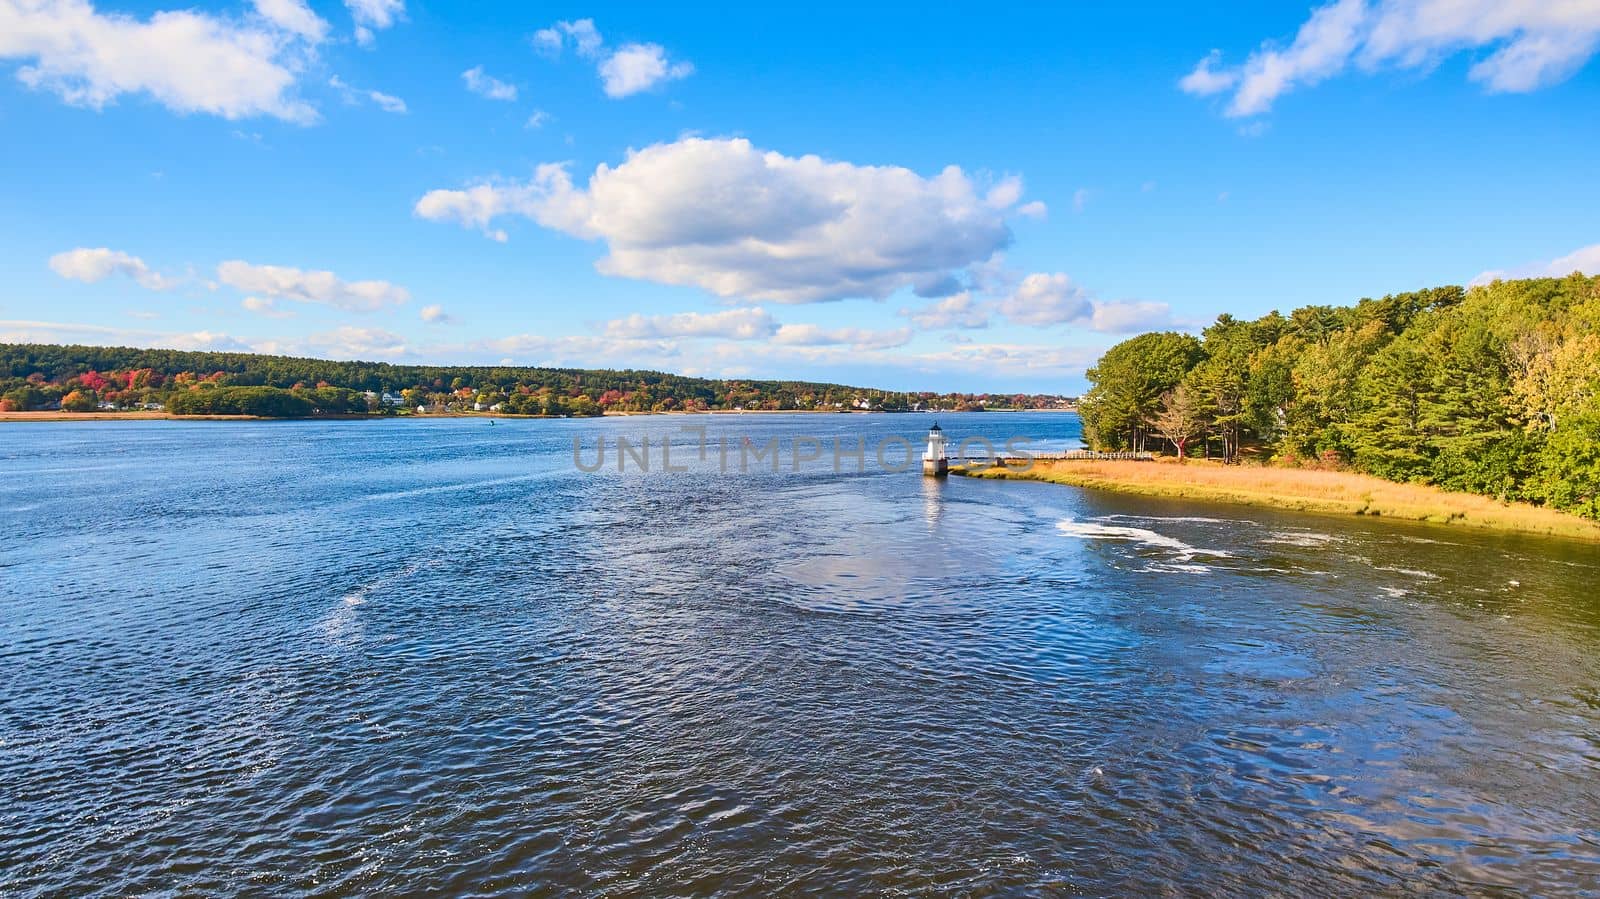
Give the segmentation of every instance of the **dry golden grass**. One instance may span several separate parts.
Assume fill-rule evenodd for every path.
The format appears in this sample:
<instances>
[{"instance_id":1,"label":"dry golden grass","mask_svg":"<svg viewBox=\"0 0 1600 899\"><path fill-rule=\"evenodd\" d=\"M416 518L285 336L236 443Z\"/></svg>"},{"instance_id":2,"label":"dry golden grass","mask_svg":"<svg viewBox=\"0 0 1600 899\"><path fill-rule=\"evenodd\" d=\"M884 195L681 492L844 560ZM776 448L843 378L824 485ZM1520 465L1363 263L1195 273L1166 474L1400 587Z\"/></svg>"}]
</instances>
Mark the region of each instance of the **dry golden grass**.
<instances>
[{"instance_id":1,"label":"dry golden grass","mask_svg":"<svg viewBox=\"0 0 1600 899\"><path fill-rule=\"evenodd\" d=\"M996 467L980 471L967 471L955 465L951 473L972 477L1032 480L1160 497L1195 499L1323 513L1363 515L1575 538L1600 542L1600 524L1567 513L1520 503L1502 503L1489 497L1449 492L1426 486L1396 483L1361 474L1258 466L1225 466L1204 461L1162 462L1108 461L1075 461L1037 462L1026 472Z\"/></svg>"}]
</instances>

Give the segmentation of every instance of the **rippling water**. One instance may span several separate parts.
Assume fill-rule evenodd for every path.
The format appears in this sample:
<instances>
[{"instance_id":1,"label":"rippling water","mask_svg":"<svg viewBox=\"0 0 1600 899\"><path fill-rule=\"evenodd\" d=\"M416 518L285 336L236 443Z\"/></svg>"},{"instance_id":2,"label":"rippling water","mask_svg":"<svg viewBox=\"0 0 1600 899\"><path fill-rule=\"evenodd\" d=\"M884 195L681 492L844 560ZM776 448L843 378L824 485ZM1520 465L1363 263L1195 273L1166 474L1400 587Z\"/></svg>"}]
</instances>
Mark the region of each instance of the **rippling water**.
<instances>
[{"instance_id":1,"label":"rippling water","mask_svg":"<svg viewBox=\"0 0 1600 899\"><path fill-rule=\"evenodd\" d=\"M361 423L53 423L0 429L0 895L527 892L765 894L783 890L930 894L1456 891L1582 892L1600 889L1600 555L1591 546L1420 526L1123 497L1042 484L926 480L877 468L834 474L830 460L738 475L699 460L680 424L706 422L714 436L920 437L927 419L911 416L749 416L566 421L421 420ZM675 473L574 470L572 436L592 451L598 436L675 436ZM1077 433L1072 415L947 415L951 436L1026 434L1062 446Z\"/></svg>"}]
</instances>

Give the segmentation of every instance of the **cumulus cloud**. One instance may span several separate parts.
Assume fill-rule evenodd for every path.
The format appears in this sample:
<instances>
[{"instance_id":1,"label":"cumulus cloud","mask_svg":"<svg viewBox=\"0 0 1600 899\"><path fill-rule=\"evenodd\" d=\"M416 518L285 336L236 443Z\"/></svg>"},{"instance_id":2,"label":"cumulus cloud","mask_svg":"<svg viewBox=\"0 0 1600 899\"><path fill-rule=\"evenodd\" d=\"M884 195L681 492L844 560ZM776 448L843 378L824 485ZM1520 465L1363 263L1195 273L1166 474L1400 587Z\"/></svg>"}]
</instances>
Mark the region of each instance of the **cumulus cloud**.
<instances>
[{"instance_id":1,"label":"cumulus cloud","mask_svg":"<svg viewBox=\"0 0 1600 899\"><path fill-rule=\"evenodd\" d=\"M245 310L273 318L288 318L294 315L293 311L281 309L273 298L268 298L251 296L243 299L240 304Z\"/></svg>"},{"instance_id":2,"label":"cumulus cloud","mask_svg":"<svg viewBox=\"0 0 1600 899\"><path fill-rule=\"evenodd\" d=\"M254 6L257 13L278 28L297 35L314 43L324 40L329 29L328 23L311 10L303 0L254 0Z\"/></svg>"},{"instance_id":3,"label":"cumulus cloud","mask_svg":"<svg viewBox=\"0 0 1600 899\"><path fill-rule=\"evenodd\" d=\"M84 324L37 321L0 320L0 343L48 343L146 347L187 350L250 351L254 349L250 344L228 335L209 331L170 333L146 331Z\"/></svg>"},{"instance_id":4,"label":"cumulus cloud","mask_svg":"<svg viewBox=\"0 0 1600 899\"><path fill-rule=\"evenodd\" d=\"M386 29L390 27L405 14L404 0L345 0L345 5L357 27L355 33L357 41L364 46L370 46L374 40L374 31Z\"/></svg>"},{"instance_id":5,"label":"cumulus cloud","mask_svg":"<svg viewBox=\"0 0 1600 899\"><path fill-rule=\"evenodd\" d=\"M320 34L315 15L293 0L275 0L257 6L260 15L251 21L233 20L189 10L155 12L147 19L98 13L87 0L0 0L0 58L29 60L16 74L30 88L54 92L69 104L99 109L127 94L145 94L177 113L207 113L229 119L268 116L303 124L317 120L316 110L293 95L308 33Z\"/></svg>"},{"instance_id":6,"label":"cumulus cloud","mask_svg":"<svg viewBox=\"0 0 1600 899\"><path fill-rule=\"evenodd\" d=\"M1080 323L1092 330L1105 333L1129 333L1172 326L1171 307L1165 303L1141 301L1099 301L1064 273L1034 273L1024 278L1012 294L999 302L998 309L1009 321L1017 324L1040 327L1058 324Z\"/></svg>"},{"instance_id":7,"label":"cumulus cloud","mask_svg":"<svg viewBox=\"0 0 1600 899\"><path fill-rule=\"evenodd\" d=\"M1181 91L1198 96L1210 96L1228 90L1238 83L1240 75L1238 71L1216 69L1222 58L1222 51L1215 49L1188 74L1178 81Z\"/></svg>"},{"instance_id":8,"label":"cumulus cloud","mask_svg":"<svg viewBox=\"0 0 1600 899\"><path fill-rule=\"evenodd\" d=\"M431 324L454 324L456 321L455 317L447 313L441 305L433 304L421 308L419 314L422 321Z\"/></svg>"},{"instance_id":9,"label":"cumulus cloud","mask_svg":"<svg viewBox=\"0 0 1600 899\"><path fill-rule=\"evenodd\" d=\"M1023 182L1021 176L1011 175L1003 178L991 187L985 196L985 202L994 209L1007 209L1017 204L1023 193Z\"/></svg>"},{"instance_id":10,"label":"cumulus cloud","mask_svg":"<svg viewBox=\"0 0 1600 899\"><path fill-rule=\"evenodd\" d=\"M1170 305L1166 303L1141 301L1094 301L1092 314L1089 321L1090 328L1098 332L1113 334L1124 334L1171 328L1174 324Z\"/></svg>"},{"instance_id":11,"label":"cumulus cloud","mask_svg":"<svg viewBox=\"0 0 1600 899\"><path fill-rule=\"evenodd\" d=\"M166 276L154 271L141 259L126 253L103 248L78 248L51 256L49 267L63 278L90 283L99 282L114 274L122 275L133 280L142 287L152 290L166 290L180 285L180 279Z\"/></svg>"},{"instance_id":12,"label":"cumulus cloud","mask_svg":"<svg viewBox=\"0 0 1600 899\"><path fill-rule=\"evenodd\" d=\"M404 337L382 329L342 326L329 331L309 335L298 342L309 354L338 359L387 359L400 357L407 354L409 347Z\"/></svg>"},{"instance_id":13,"label":"cumulus cloud","mask_svg":"<svg viewBox=\"0 0 1600 899\"><path fill-rule=\"evenodd\" d=\"M622 46L600 63L599 68L604 94L615 99L626 97L652 88L664 82L688 77L695 70L689 62L670 62L663 47L657 44L630 43Z\"/></svg>"},{"instance_id":14,"label":"cumulus cloud","mask_svg":"<svg viewBox=\"0 0 1600 899\"><path fill-rule=\"evenodd\" d=\"M353 105L363 101L370 101L386 112L404 114L408 112L407 104L400 98L374 90L356 88L346 83L336 75L329 78L329 86L338 91L346 103Z\"/></svg>"},{"instance_id":15,"label":"cumulus cloud","mask_svg":"<svg viewBox=\"0 0 1600 899\"><path fill-rule=\"evenodd\" d=\"M568 41L572 42L578 55L585 58L595 58L599 56L603 47L603 40L592 19L560 21L549 27L538 31L533 35L532 42L536 50L551 58L559 57Z\"/></svg>"},{"instance_id":16,"label":"cumulus cloud","mask_svg":"<svg viewBox=\"0 0 1600 899\"><path fill-rule=\"evenodd\" d=\"M777 333L779 325L767 311L759 307L733 309L714 313L682 313L670 315L648 316L637 314L604 323L603 332L608 337L628 339L661 339L665 338L708 337L741 340L767 339Z\"/></svg>"},{"instance_id":17,"label":"cumulus cloud","mask_svg":"<svg viewBox=\"0 0 1600 899\"><path fill-rule=\"evenodd\" d=\"M599 165L585 187L575 187L564 165L546 164L529 181L480 184L465 190L432 190L417 202L414 213L425 219L460 223L499 238L494 222L512 214L579 238L605 241L610 252L596 264L601 273L669 284L699 286L721 297L800 303L859 297L883 298L901 287L927 283L982 264L1011 242L1004 210L988 205L971 178L954 165L929 178L895 166L862 166L760 150L746 140L688 138L631 152L620 166Z\"/></svg>"},{"instance_id":18,"label":"cumulus cloud","mask_svg":"<svg viewBox=\"0 0 1600 899\"><path fill-rule=\"evenodd\" d=\"M561 21L534 34L530 40L536 51L550 59L558 59L569 42L573 45L578 56L595 62L604 93L615 100L649 90L663 83L688 77L695 70L691 62L670 60L664 47L656 43L642 42L629 42L614 48L607 48L592 19L582 19L574 21Z\"/></svg>"},{"instance_id":19,"label":"cumulus cloud","mask_svg":"<svg viewBox=\"0 0 1600 899\"><path fill-rule=\"evenodd\" d=\"M1013 294L1000 302L999 309L1007 318L1018 324L1042 326L1079 320L1093 315L1093 307L1088 293L1063 273L1034 273L1024 278Z\"/></svg>"},{"instance_id":20,"label":"cumulus cloud","mask_svg":"<svg viewBox=\"0 0 1600 899\"><path fill-rule=\"evenodd\" d=\"M875 330L855 328L826 328L812 324L787 324L780 326L772 341L777 346L847 346L854 349L871 350L888 349L905 345L915 336L910 328Z\"/></svg>"},{"instance_id":21,"label":"cumulus cloud","mask_svg":"<svg viewBox=\"0 0 1600 899\"><path fill-rule=\"evenodd\" d=\"M1468 77L1492 92L1527 92L1565 80L1587 63L1600 47L1600 4L1587 0L1559 3L1542 0L1338 0L1314 10L1287 48L1265 42L1238 67L1220 68L1221 54L1213 51L1179 82L1181 90L1200 96L1234 91L1225 111L1228 116L1245 117L1266 113L1277 98L1297 88L1311 86L1354 67L1371 73L1388 67L1411 69L1427 68L1460 51L1490 51L1470 67Z\"/></svg>"},{"instance_id":22,"label":"cumulus cloud","mask_svg":"<svg viewBox=\"0 0 1600 899\"><path fill-rule=\"evenodd\" d=\"M935 299L951 296L962 291L964 287L962 279L954 274L941 272L916 279L912 282L912 291L916 296L928 299Z\"/></svg>"},{"instance_id":23,"label":"cumulus cloud","mask_svg":"<svg viewBox=\"0 0 1600 899\"><path fill-rule=\"evenodd\" d=\"M1047 217L1048 211L1046 204L1041 201L1032 201L1018 207L1016 211L1018 215L1026 218L1043 219Z\"/></svg>"},{"instance_id":24,"label":"cumulus cloud","mask_svg":"<svg viewBox=\"0 0 1600 899\"><path fill-rule=\"evenodd\" d=\"M909 318L917 328L924 330L969 329L979 329L988 327L991 313L990 304L977 301L969 292L963 292L917 309L904 308L899 311L901 315Z\"/></svg>"},{"instance_id":25,"label":"cumulus cloud","mask_svg":"<svg viewBox=\"0 0 1600 899\"><path fill-rule=\"evenodd\" d=\"M300 302L327 305L348 311L370 312L407 302L411 296L406 289L385 281L375 280L346 282L329 271L309 271L290 267L252 264L237 260L222 262L217 269L218 280L244 292Z\"/></svg>"},{"instance_id":26,"label":"cumulus cloud","mask_svg":"<svg viewBox=\"0 0 1600 899\"><path fill-rule=\"evenodd\" d=\"M1600 244L1592 244L1552 260L1530 263L1507 270L1490 270L1481 273L1470 282L1470 286L1480 286L1496 280L1539 277L1562 277L1577 272L1592 275L1600 275Z\"/></svg>"},{"instance_id":27,"label":"cumulus cloud","mask_svg":"<svg viewBox=\"0 0 1600 899\"><path fill-rule=\"evenodd\" d=\"M524 127L529 130L536 130L543 127L551 118L547 111L535 109L526 121Z\"/></svg>"},{"instance_id":28,"label":"cumulus cloud","mask_svg":"<svg viewBox=\"0 0 1600 899\"><path fill-rule=\"evenodd\" d=\"M515 101L518 96L518 90L516 86L499 80L486 74L483 66L479 65L462 73L461 77L468 90L486 98L501 101Z\"/></svg>"},{"instance_id":29,"label":"cumulus cloud","mask_svg":"<svg viewBox=\"0 0 1600 899\"><path fill-rule=\"evenodd\" d=\"M943 351L912 356L905 361L932 372L962 371L987 377L1041 377L1059 379L1082 374L1084 369L1098 358L1102 351L1097 348L1028 344L971 343L955 345Z\"/></svg>"}]
</instances>

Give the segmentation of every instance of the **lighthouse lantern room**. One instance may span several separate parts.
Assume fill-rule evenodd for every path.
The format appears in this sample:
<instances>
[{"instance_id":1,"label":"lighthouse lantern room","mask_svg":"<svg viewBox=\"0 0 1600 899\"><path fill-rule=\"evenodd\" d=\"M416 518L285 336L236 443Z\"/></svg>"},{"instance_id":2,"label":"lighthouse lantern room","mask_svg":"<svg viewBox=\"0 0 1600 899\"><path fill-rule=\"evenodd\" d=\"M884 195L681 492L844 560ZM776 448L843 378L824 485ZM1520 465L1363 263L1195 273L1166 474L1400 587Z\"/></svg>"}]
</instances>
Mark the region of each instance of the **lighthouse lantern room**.
<instances>
[{"instance_id":1,"label":"lighthouse lantern room","mask_svg":"<svg viewBox=\"0 0 1600 899\"><path fill-rule=\"evenodd\" d=\"M944 477L948 475L949 469L945 436L936 421L929 430L927 447L923 456L923 475L930 477Z\"/></svg>"}]
</instances>

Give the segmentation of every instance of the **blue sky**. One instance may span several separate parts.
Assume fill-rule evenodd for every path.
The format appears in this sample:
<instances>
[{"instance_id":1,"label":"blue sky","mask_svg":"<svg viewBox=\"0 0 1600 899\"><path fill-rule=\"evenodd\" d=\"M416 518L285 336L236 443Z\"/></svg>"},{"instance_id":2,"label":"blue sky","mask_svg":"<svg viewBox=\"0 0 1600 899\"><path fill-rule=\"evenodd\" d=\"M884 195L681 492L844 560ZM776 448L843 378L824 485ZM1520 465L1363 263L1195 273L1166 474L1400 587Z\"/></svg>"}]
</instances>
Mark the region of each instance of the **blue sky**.
<instances>
[{"instance_id":1,"label":"blue sky","mask_svg":"<svg viewBox=\"0 0 1600 899\"><path fill-rule=\"evenodd\" d=\"M1001 11L967 4L886 6L429 4L410 0L271 0L199 7L72 0L0 0L0 339L226 348L347 358L654 368L711 376L802 377L908 389L1076 392L1097 353L1133 331L1198 327L1224 311L1243 316L1492 276L1600 270L1600 65L1600 4L1410 0L1235 4L1226 13L1194 4L1035 6Z\"/></svg>"}]
</instances>

